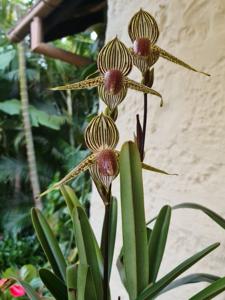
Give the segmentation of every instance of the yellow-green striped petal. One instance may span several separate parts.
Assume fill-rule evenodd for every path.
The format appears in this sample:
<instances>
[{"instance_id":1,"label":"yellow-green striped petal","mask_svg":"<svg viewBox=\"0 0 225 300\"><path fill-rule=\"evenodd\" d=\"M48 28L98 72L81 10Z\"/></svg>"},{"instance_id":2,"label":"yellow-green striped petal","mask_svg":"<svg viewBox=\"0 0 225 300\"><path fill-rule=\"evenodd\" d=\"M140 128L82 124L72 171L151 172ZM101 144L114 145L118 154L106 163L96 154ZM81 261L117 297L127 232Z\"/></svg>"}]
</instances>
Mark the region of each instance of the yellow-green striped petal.
<instances>
[{"instance_id":1,"label":"yellow-green striped petal","mask_svg":"<svg viewBox=\"0 0 225 300\"><path fill-rule=\"evenodd\" d=\"M103 83L104 81L103 76L99 76L94 78L84 80L79 82L76 82L71 84L67 84L65 85L52 88L50 90L56 91L57 90L76 90L88 88L92 88L97 86Z\"/></svg>"},{"instance_id":2,"label":"yellow-green striped petal","mask_svg":"<svg viewBox=\"0 0 225 300\"><path fill-rule=\"evenodd\" d=\"M131 89L145 93L154 95L160 98L161 99L160 104L160 106L163 106L163 99L161 95L161 94L154 90L142 84L130 79L127 76L124 80L126 85L127 85L127 87L131 88Z\"/></svg>"},{"instance_id":3,"label":"yellow-green striped petal","mask_svg":"<svg viewBox=\"0 0 225 300\"><path fill-rule=\"evenodd\" d=\"M89 168L94 163L96 159L96 155L95 154L91 154L78 165L73 169L63 178L48 189L40 194L40 198L41 197L47 194L52 191L60 188L60 187L68 182L77 176L82 172L83 172Z\"/></svg>"},{"instance_id":4,"label":"yellow-green striped petal","mask_svg":"<svg viewBox=\"0 0 225 300\"><path fill-rule=\"evenodd\" d=\"M110 117L105 115L102 112L100 115L92 119L92 120L86 129L85 134L85 141L88 148L94 152L97 152L102 149L109 148L114 149L116 146L118 142L119 138L119 133L117 128L114 122Z\"/></svg>"},{"instance_id":5,"label":"yellow-green striped petal","mask_svg":"<svg viewBox=\"0 0 225 300\"><path fill-rule=\"evenodd\" d=\"M194 68L183 61L174 56L166 51L155 45L153 47L154 51L158 51L160 57L167 59L167 60L184 67L195 72L197 72L203 74L207 76L210 76L210 74L200 71Z\"/></svg>"},{"instance_id":6,"label":"yellow-green striped petal","mask_svg":"<svg viewBox=\"0 0 225 300\"><path fill-rule=\"evenodd\" d=\"M115 69L121 71L122 74L125 75L129 74L132 68L132 57L127 47L116 37L105 45L101 50L99 53L97 61L98 67L101 73L105 73L109 70Z\"/></svg>"},{"instance_id":7,"label":"yellow-green striped petal","mask_svg":"<svg viewBox=\"0 0 225 300\"><path fill-rule=\"evenodd\" d=\"M100 97L109 108L112 111L123 101L126 96L127 92L127 88L124 84L120 92L116 94L115 95L111 94L107 91L106 90L104 85L100 85L98 88L99 97Z\"/></svg>"},{"instance_id":8,"label":"yellow-green striped petal","mask_svg":"<svg viewBox=\"0 0 225 300\"><path fill-rule=\"evenodd\" d=\"M128 32L132 42L139 38L148 38L153 45L158 39L159 35L159 31L157 23L155 19L147 12L141 9L140 10L140 11L135 14L131 19L128 28Z\"/></svg>"}]
</instances>

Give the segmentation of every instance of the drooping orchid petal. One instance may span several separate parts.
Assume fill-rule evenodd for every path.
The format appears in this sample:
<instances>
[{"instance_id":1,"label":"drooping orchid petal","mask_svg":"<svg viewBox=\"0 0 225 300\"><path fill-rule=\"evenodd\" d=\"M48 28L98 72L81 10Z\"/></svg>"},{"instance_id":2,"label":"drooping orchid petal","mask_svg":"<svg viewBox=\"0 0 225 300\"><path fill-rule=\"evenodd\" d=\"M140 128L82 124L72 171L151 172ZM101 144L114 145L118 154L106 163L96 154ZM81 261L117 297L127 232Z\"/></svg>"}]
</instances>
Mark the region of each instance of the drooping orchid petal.
<instances>
[{"instance_id":1,"label":"drooping orchid petal","mask_svg":"<svg viewBox=\"0 0 225 300\"><path fill-rule=\"evenodd\" d=\"M93 154L91 155L90 155L79 164L73 169L64 177L58 182L53 185L48 189L40 194L40 198L41 197L45 195L54 190L56 190L60 188L60 187L73 179L77 176L82 172L86 171L95 161L95 155Z\"/></svg>"},{"instance_id":2,"label":"drooping orchid petal","mask_svg":"<svg viewBox=\"0 0 225 300\"><path fill-rule=\"evenodd\" d=\"M52 88L52 90L71 90L82 89L87 88L98 87L99 95L106 105L112 110L113 110L123 101L126 96L128 88L131 88L137 91L141 91L145 90L145 92L156 96L162 98L162 96L157 92L151 89L146 90L144 85L135 81L135 84L129 85L130 80L127 76L131 71L133 63L133 59L131 54L128 48L117 38L117 37L110 41L103 47L99 53L97 60L98 70L100 71L101 75L97 77L74 83Z\"/></svg>"},{"instance_id":3,"label":"drooping orchid petal","mask_svg":"<svg viewBox=\"0 0 225 300\"><path fill-rule=\"evenodd\" d=\"M84 80L79 82L75 82L75 83L65 85L56 87L54 88L52 88L50 89L54 91L59 90L77 90L87 88L91 88L99 86L100 83L101 85L104 81L104 80L103 76L99 76L94 78Z\"/></svg>"},{"instance_id":4,"label":"drooping orchid petal","mask_svg":"<svg viewBox=\"0 0 225 300\"><path fill-rule=\"evenodd\" d=\"M155 44L158 40L159 32L158 26L156 21L151 14L141 9L131 19L128 27L128 31L130 38L133 43L133 48L130 49L131 54L133 57L133 62L136 67L144 74L149 68L155 64L160 57L179 65L185 68L205 75L210 76L209 74L198 70L176 57L164 50L159 47Z\"/></svg>"}]
</instances>

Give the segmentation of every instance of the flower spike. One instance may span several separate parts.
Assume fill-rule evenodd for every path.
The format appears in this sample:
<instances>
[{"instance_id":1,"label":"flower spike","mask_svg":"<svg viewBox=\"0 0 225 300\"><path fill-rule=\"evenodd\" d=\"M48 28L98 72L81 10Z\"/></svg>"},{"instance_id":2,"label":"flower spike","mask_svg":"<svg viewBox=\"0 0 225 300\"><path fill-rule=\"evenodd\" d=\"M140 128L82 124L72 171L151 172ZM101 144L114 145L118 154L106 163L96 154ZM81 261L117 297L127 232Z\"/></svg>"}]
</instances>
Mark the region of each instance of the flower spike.
<instances>
[{"instance_id":1,"label":"flower spike","mask_svg":"<svg viewBox=\"0 0 225 300\"><path fill-rule=\"evenodd\" d=\"M131 84L131 80L126 76L131 72L133 61L132 55L128 48L116 37L110 41L103 47L98 56L97 60L98 70L100 71L101 75L91 79L87 79L83 81L52 88L52 90L73 90L87 88L98 87L99 96L109 108L112 111L123 101L126 96L128 88L132 88L138 91L142 91L145 89L144 85L137 82ZM161 95L152 89L149 89L145 92L152 94L161 98Z\"/></svg>"},{"instance_id":2,"label":"flower spike","mask_svg":"<svg viewBox=\"0 0 225 300\"><path fill-rule=\"evenodd\" d=\"M198 70L164 50L159 47L155 44L158 40L159 32L158 26L154 18L147 12L142 10L142 9L132 17L128 27L128 32L132 42L133 42L133 46L130 50L133 60L134 65L144 74L151 66L155 64L160 57L164 58L187 69L209 76L209 74Z\"/></svg>"}]
</instances>

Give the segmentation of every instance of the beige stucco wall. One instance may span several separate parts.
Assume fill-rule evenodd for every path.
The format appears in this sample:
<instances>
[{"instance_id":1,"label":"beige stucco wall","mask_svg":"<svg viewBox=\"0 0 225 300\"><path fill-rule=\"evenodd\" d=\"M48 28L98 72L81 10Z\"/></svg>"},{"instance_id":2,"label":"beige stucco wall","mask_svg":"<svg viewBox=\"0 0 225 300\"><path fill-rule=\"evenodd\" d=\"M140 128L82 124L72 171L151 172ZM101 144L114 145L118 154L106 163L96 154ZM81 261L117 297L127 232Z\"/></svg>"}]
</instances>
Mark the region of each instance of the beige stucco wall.
<instances>
[{"instance_id":1,"label":"beige stucco wall","mask_svg":"<svg viewBox=\"0 0 225 300\"><path fill-rule=\"evenodd\" d=\"M158 45L185 60L195 66L212 74L211 78L189 71L161 59L155 66L155 81L154 88L163 94L165 102L164 108L159 108L158 99L154 97L149 97L149 118L147 132L146 162L166 170L179 173L179 177L171 177L150 173L144 173L146 215L148 219L155 214L165 204L173 205L184 201L200 203L215 210L225 217L225 89L224 85L225 73L225 0L108 0L108 22L106 40L112 39L116 34L130 47L130 42L127 32L127 26L130 18L141 7L149 11L156 17L161 33ZM182 210L174 212L161 274L165 273L182 260L199 250L216 241L221 241L221 247L187 272L209 272L225 276L225 232L218 226L212 223L209 218L196 211ZM141 94L130 92L127 97L119 108L119 116L117 124L120 131L120 144L127 140L132 139L135 128L135 115L141 111L143 102ZM191 295L206 285L199 284L180 288L173 292L168 293L158 298L168 300L172 299L185 300ZM99 237L103 213L103 208L96 191L93 196L92 207L92 220L97 234ZM112 275L111 286L114 300L120 295L122 300L129 299L121 286L116 267ZM116 257L121 244L121 234L119 229L117 238ZM119 197L119 184L117 180L112 191ZM136 80L140 79L139 72L135 69L131 75ZM225 294L216 298L225 300Z\"/></svg>"}]
</instances>

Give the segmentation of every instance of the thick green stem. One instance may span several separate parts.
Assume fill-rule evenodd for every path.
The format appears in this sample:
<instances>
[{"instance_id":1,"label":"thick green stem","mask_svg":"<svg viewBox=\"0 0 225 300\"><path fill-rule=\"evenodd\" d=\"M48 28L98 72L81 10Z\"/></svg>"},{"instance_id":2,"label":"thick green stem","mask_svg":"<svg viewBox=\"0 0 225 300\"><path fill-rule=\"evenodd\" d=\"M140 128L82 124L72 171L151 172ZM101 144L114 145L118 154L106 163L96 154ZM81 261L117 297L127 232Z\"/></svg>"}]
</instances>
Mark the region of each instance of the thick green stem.
<instances>
[{"instance_id":1,"label":"thick green stem","mask_svg":"<svg viewBox=\"0 0 225 300\"><path fill-rule=\"evenodd\" d=\"M104 228L104 241L105 239L104 248L104 273L103 286L104 296L104 300L108 300L109 298L109 227L110 209L110 205L111 204L107 203L105 205L105 209Z\"/></svg>"}]
</instances>

